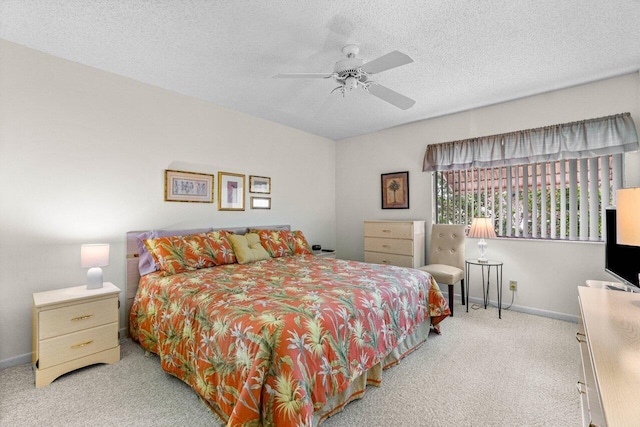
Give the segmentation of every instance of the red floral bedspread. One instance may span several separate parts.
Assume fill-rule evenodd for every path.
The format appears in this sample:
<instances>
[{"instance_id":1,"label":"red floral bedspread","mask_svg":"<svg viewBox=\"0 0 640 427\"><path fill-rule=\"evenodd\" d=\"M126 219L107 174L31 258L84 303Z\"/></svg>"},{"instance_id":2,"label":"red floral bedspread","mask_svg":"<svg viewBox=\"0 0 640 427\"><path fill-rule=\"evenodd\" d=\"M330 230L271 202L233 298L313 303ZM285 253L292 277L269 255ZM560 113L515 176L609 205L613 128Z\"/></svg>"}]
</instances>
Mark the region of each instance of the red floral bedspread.
<instances>
[{"instance_id":1,"label":"red floral bedspread","mask_svg":"<svg viewBox=\"0 0 640 427\"><path fill-rule=\"evenodd\" d=\"M311 425L314 408L321 408L329 398L345 390L352 380L379 362L420 324L429 318L434 325L451 313L437 285L429 275L419 270L308 256L289 256L245 265L233 264L166 276L159 272L142 277L130 317L131 335L146 349L159 355L163 369L191 385L230 426L249 425Z\"/></svg>"}]
</instances>

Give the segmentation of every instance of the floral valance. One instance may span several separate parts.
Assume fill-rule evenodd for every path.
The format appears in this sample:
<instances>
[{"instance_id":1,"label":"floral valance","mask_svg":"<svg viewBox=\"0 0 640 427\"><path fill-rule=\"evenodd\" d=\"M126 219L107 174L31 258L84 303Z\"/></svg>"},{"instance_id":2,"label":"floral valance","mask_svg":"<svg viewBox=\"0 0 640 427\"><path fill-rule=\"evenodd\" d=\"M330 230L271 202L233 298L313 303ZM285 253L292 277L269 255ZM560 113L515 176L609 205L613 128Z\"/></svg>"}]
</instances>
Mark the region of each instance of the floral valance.
<instances>
[{"instance_id":1,"label":"floral valance","mask_svg":"<svg viewBox=\"0 0 640 427\"><path fill-rule=\"evenodd\" d=\"M492 167L569 159L587 158L611 154L615 154L639 150L639 144L635 124L629 112L610 116L508 133L429 145L424 156L423 171L465 170L474 167Z\"/></svg>"}]
</instances>

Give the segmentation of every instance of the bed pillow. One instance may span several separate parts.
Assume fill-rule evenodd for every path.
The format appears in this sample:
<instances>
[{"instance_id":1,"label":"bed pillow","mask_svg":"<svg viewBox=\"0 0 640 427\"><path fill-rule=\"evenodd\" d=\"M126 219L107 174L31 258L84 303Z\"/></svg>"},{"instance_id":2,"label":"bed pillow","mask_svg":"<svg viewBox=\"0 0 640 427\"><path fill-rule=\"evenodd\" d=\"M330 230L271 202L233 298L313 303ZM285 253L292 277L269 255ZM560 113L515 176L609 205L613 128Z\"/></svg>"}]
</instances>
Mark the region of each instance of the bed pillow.
<instances>
[{"instance_id":1,"label":"bed pillow","mask_svg":"<svg viewBox=\"0 0 640 427\"><path fill-rule=\"evenodd\" d=\"M138 268L141 276L160 270L155 262L154 258L148 250L144 243L144 240L170 236L182 235L197 234L208 232L212 230L211 228L204 228L206 229L182 230L154 230L145 232L137 235L136 237L136 241L139 257L139 263Z\"/></svg>"},{"instance_id":2,"label":"bed pillow","mask_svg":"<svg viewBox=\"0 0 640 427\"><path fill-rule=\"evenodd\" d=\"M270 256L275 258L279 257L292 255L293 239L290 230L268 230L255 230L258 234L262 245L266 250Z\"/></svg>"},{"instance_id":3,"label":"bed pillow","mask_svg":"<svg viewBox=\"0 0 640 427\"><path fill-rule=\"evenodd\" d=\"M299 254L313 254L312 250L303 233L299 230L295 231L292 231L291 234L293 241L292 252L294 255Z\"/></svg>"},{"instance_id":4,"label":"bed pillow","mask_svg":"<svg viewBox=\"0 0 640 427\"><path fill-rule=\"evenodd\" d=\"M252 262L269 259L270 257L269 253L263 248L258 234L252 233L248 233L244 235L229 235L228 238L232 246L239 264L246 264Z\"/></svg>"},{"instance_id":5,"label":"bed pillow","mask_svg":"<svg viewBox=\"0 0 640 427\"><path fill-rule=\"evenodd\" d=\"M213 261L217 265L232 264L237 262L235 254L228 237L233 235L233 232L221 230L217 231L212 231L204 234L207 238L205 245L204 251Z\"/></svg>"},{"instance_id":6,"label":"bed pillow","mask_svg":"<svg viewBox=\"0 0 640 427\"><path fill-rule=\"evenodd\" d=\"M161 270L169 274L173 274L221 265L227 263L235 262L235 256L227 238L227 231L215 231L196 235L176 236L170 236L145 240L144 243Z\"/></svg>"}]
</instances>

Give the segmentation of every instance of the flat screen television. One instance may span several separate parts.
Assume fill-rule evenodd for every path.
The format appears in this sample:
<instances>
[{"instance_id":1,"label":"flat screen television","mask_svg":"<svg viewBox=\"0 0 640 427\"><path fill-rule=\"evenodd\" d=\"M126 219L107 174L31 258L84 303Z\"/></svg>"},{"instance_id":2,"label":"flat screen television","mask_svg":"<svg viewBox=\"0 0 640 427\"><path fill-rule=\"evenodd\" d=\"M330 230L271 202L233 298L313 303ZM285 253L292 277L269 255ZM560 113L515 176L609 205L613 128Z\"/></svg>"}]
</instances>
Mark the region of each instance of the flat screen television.
<instances>
[{"instance_id":1,"label":"flat screen television","mask_svg":"<svg viewBox=\"0 0 640 427\"><path fill-rule=\"evenodd\" d=\"M640 247L617 244L616 210L613 208L606 208L605 265L605 271L612 275L617 279L627 285L633 285L636 291L640 290L638 275L640 271Z\"/></svg>"}]
</instances>

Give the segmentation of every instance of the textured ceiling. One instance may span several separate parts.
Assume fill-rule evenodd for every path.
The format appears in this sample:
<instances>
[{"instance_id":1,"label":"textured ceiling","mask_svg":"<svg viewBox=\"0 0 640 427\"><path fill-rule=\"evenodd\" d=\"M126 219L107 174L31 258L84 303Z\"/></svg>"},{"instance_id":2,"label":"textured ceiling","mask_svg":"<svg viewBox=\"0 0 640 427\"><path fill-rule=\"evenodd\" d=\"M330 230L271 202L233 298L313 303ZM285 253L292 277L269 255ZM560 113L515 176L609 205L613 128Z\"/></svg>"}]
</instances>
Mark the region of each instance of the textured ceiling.
<instances>
[{"instance_id":1,"label":"textured ceiling","mask_svg":"<svg viewBox=\"0 0 640 427\"><path fill-rule=\"evenodd\" d=\"M381 1L273 0L269 1L139 0L0 0L0 38L65 58L332 139L338 140L420 120L631 72L640 69L640 0L492 0L423 0ZM403 111L363 91L329 95L336 84L331 80L272 79L278 73L332 72L334 63L344 57L340 48L349 43L360 45L360 56L366 62L396 49L414 58L413 63L375 75L374 80L417 101L411 109Z\"/></svg>"}]
</instances>

